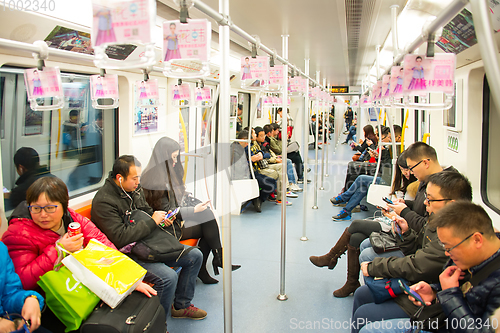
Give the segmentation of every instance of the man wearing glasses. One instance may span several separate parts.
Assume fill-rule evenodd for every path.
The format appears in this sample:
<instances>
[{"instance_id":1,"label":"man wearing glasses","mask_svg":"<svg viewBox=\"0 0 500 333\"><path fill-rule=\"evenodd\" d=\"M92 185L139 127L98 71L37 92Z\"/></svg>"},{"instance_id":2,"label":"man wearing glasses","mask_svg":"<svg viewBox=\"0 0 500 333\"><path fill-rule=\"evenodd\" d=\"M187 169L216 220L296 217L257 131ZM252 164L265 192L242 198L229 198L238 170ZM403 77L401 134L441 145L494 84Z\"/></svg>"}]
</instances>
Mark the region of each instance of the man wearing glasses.
<instances>
[{"instance_id":1,"label":"man wearing glasses","mask_svg":"<svg viewBox=\"0 0 500 333\"><path fill-rule=\"evenodd\" d=\"M422 281L410 287L425 303L425 307L413 297L409 296L409 300L413 302L413 310L419 314L416 318L422 329L427 331L431 326L434 332L438 327L443 332L492 332L500 328L500 323L497 318L492 316L495 310L500 307L500 240L495 232L490 218L482 207L469 202L458 201L449 204L441 210L432 223L436 227L440 243L443 249L450 260L439 277L439 283L432 284ZM394 328L398 327L411 326L408 319L395 319L385 323L385 327L392 329L372 329L382 323L374 323L366 326L361 332L404 332Z\"/></svg>"},{"instance_id":2,"label":"man wearing glasses","mask_svg":"<svg viewBox=\"0 0 500 333\"><path fill-rule=\"evenodd\" d=\"M360 244L362 251L360 256L361 268L364 276L391 278L403 278L413 283L423 280L433 283L439 282L438 278L447 259L444 249L440 244L434 225L435 215L449 203L460 200L470 202L472 198L472 188L467 178L458 172L439 172L428 177L426 198L424 202L431 221L420 230L412 230L404 219L398 217L395 222L401 227L402 239L396 238L402 251L410 254L403 257L401 251L395 251L383 253L384 257L378 256L369 245L369 239ZM384 319L410 317L415 313L414 307L405 294L380 304L375 304L370 289L365 285L356 291L353 305L354 321L358 318L366 318L370 321L376 321Z\"/></svg>"},{"instance_id":3,"label":"man wearing glasses","mask_svg":"<svg viewBox=\"0 0 500 333\"><path fill-rule=\"evenodd\" d=\"M398 199L394 200L394 205L388 205L395 213L406 220L408 224L413 230L418 231L427 223L427 215L425 202L426 196L425 190L427 186L428 177L433 174L443 171L443 169L439 163L435 149L423 142L416 142L409 146L405 153L407 164L412 174L421 182L414 200L408 200ZM458 172L452 166L444 170L447 171L453 171Z\"/></svg>"}]
</instances>

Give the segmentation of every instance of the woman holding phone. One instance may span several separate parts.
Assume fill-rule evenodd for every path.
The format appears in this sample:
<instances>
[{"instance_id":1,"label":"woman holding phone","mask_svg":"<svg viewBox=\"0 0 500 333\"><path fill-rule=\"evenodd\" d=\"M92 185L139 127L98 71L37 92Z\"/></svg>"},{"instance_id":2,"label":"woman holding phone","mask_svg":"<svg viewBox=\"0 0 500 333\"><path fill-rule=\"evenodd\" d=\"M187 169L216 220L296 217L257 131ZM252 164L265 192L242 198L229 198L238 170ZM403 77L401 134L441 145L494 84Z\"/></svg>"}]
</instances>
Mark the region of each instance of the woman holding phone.
<instances>
[{"instance_id":1,"label":"woman holding phone","mask_svg":"<svg viewBox=\"0 0 500 333\"><path fill-rule=\"evenodd\" d=\"M187 191L183 180L184 170L180 160L180 144L169 137L162 137L155 145L149 162L141 177L141 182L147 202L153 209L174 212L177 207L180 211L172 218L164 220L166 225L176 224L182 231L181 239L201 238L198 245L203 254L203 262L198 277L206 284L213 284L219 282L210 276L206 268L206 262L211 251L214 257L212 262L214 273L218 276L218 268L222 266L222 247L220 239L219 228L212 211L208 206L210 201L202 202L198 199L193 197ZM238 265L232 265L233 271L241 267Z\"/></svg>"}]
</instances>

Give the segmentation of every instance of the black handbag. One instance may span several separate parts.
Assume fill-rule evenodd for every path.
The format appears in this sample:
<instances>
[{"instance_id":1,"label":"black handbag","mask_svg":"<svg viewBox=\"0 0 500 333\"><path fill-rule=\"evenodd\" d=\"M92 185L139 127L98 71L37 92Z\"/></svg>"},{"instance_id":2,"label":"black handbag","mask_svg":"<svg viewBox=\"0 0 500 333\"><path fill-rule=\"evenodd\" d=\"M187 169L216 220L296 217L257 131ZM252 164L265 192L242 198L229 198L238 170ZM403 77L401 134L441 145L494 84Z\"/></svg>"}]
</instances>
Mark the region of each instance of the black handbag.
<instances>
[{"instance_id":1,"label":"black handbag","mask_svg":"<svg viewBox=\"0 0 500 333\"><path fill-rule=\"evenodd\" d=\"M199 204L203 202L202 201L190 195L191 193L186 192L185 195L184 195L180 206L183 207L194 207Z\"/></svg>"},{"instance_id":2,"label":"black handbag","mask_svg":"<svg viewBox=\"0 0 500 333\"><path fill-rule=\"evenodd\" d=\"M378 232L372 232L369 237L371 245L373 249L376 253L382 253L391 251L400 250L395 237L392 233L388 233L382 231Z\"/></svg>"},{"instance_id":3,"label":"black handbag","mask_svg":"<svg viewBox=\"0 0 500 333\"><path fill-rule=\"evenodd\" d=\"M153 296L150 298L140 292L134 291L119 305L114 309L101 302L99 307L96 308L82 325L80 329L80 333L166 333L166 314L164 309L161 305L158 296Z\"/></svg>"},{"instance_id":4,"label":"black handbag","mask_svg":"<svg viewBox=\"0 0 500 333\"><path fill-rule=\"evenodd\" d=\"M176 230L175 224L179 224L175 222L169 227L163 227L159 226L147 236L137 242L132 248L131 253L141 260L151 262L170 262L174 260L176 261L185 254L192 250L192 247L185 249L183 244L178 241L182 236L180 224ZM129 223L134 223L133 221L147 218L151 219L151 216L142 210L134 210L128 214Z\"/></svg>"}]
</instances>

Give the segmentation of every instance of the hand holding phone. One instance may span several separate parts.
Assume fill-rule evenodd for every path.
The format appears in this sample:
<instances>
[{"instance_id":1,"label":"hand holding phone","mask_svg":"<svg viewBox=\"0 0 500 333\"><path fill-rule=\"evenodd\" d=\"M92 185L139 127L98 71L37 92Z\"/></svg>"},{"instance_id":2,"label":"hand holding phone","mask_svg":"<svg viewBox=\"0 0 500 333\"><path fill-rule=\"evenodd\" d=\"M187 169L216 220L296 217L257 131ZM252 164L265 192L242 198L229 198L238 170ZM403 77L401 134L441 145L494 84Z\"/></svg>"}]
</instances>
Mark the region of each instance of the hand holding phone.
<instances>
[{"instance_id":1,"label":"hand holding phone","mask_svg":"<svg viewBox=\"0 0 500 333\"><path fill-rule=\"evenodd\" d=\"M170 219L172 217L177 215L180 209L180 207L178 207L166 215L165 216L165 220Z\"/></svg>"},{"instance_id":2,"label":"hand holding phone","mask_svg":"<svg viewBox=\"0 0 500 333\"><path fill-rule=\"evenodd\" d=\"M382 200L389 204L393 205L394 204L393 201L386 197L383 197Z\"/></svg>"},{"instance_id":3,"label":"hand holding phone","mask_svg":"<svg viewBox=\"0 0 500 333\"><path fill-rule=\"evenodd\" d=\"M418 301L424 306L426 306L426 305L421 296L416 292L412 290L411 290L409 286L401 280L398 280L400 286L406 293L414 298Z\"/></svg>"}]
</instances>

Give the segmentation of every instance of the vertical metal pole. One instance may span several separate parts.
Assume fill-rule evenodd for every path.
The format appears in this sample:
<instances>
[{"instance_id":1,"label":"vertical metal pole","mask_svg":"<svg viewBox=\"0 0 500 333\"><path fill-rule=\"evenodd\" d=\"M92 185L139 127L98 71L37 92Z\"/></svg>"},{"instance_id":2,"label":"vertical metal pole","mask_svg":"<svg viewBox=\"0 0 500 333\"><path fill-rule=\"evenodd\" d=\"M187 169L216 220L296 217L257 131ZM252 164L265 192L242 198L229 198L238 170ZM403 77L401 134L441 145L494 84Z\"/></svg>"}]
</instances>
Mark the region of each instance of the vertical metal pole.
<instances>
[{"instance_id":1,"label":"vertical metal pole","mask_svg":"<svg viewBox=\"0 0 500 333\"><path fill-rule=\"evenodd\" d=\"M319 169L318 160L319 138L319 118L317 101L316 100L315 107L316 122L315 137L315 166L314 187L314 204L312 208L313 209L318 209L318 177ZM320 76L320 71L316 71L316 82L320 83L319 82Z\"/></svg>"},{"instance_id":2,"label":"vertical metal pole","mask_svg":"<svg viewBox=\"0 0 500 333\"><path fill-rule=\"evenodd\" d=\"M286 189L288 185L286 181L287 169L287 145L288 133L287 129L288 123L288 65L284 64L283 69L284 86L283 90L282 111L283 118L282 121L282 185L281 202L282 200L281 209L281 246L280 269L280 292L276 299L283 301L287 300L288 298L285 293L285 279L286 257L286 210L287 204ZM284 59L288 61L288 35L282 35L282 50Z\"/></svg>"},{"instance_id":3,"label":"vertical metal pole","mask_svg":"<svg viewBox=\"0 0 500 333\"><path fill-rule=\"evenodd\" d=\"M309 100L309 82L307 82L305 94L304 99L304 122L303 126L304 136L305 140L303 144L305 148L303 157L304 163L304 171L303 178L304 182L303 189L303 227L301 241L307 241L308 239L306 235L306 223L308 216L308 211L306 208L308 195L308 162L309 158L308 153L309 149L308 147L308 143L310 131L310 123ZM309 59L305 59L305 74L309 77Z\"/></svg>"},{"instance_id":4,"label":"vertical metal pole","mask_svg":"<svg viewBox=\"0 0 500 333\"><path fill-rule=\"evenodd\" d=\"M323 126L322 143L323 141L322 150L323 148L322 154L321 175L321 185L319 189L320 190L324 190L324 183L325 163L325 155L328 154L328 148L326 136L327 131L326 124L326 114L325 109L326 101L323 101L323 120L322 122ZM326 78L323 78L323 86L326 86Z\"/></svg>"},{"instance_id":5,"label":"vertical metal pole","mask_svg":"<svg viewBox=\"0 0 500 333\"><path fill-rule=\"evenodd\" d=\"M328 99L326 108L327 110L327 131L330 130L330 115L331 105ZM326 156L326 164L325 177L329 177L328 171L329 169L329 153L327 153ZM326 88L328 89L328 95L330 98L330 88ZM330 87L330 81L327 86L328 87ZM328 142L328 137L327 140ZM328 150L329 152L329 149Z\"/></svg>"},{"instance_id":6,"label":"vertical metal pole","mask_svg":"<svg viewBox=\"0 0 500 333\"><path fill-rule=\"evenodd\" d=\"M399 7L398 5L392 5L391 7L390 5L391 11L391 31L392 35L393 53L393 62L398 57L399 53L398 37L397 28L397 11Z\"/></svg>"},{"instance_id":7,"label":"vertical metal pole","mask_svg":"<svg viewBox=\"0 0 500 333\"><path fill-rule=\"evenodd\" d=\"M379 62L380 54L380 45L377 45L376 48L376 72L377 78L376 76L376 81L378 81L380 77L380 60Z\"/></svg>"},{"instance_id":8,"label":"vertical metal pole","mask_svg":"<svg viewBox=\"0 0 500 333\"><path fill-rule=\"evenodd\" d=\"M221 221L221 229L223 245L223 278L224 318L224 333L231 333L233 328L232 325L232 273L231 266L232 262L231 257L231 217L230 184L228 176L228 172L230 169L230 156L229 151L230 137L229 130L230 116L229 112L230 108L230 75L229 68L230 56L229 52L230 36L230 27L222 24L219 28L219 43L221 56L220 81L219 136L221 145L219 144L217 170L220 179L222 216ZM219 9L221 14L226 17L229 18L229 0L219 0Z\"/></svg>"}]
</instances>

